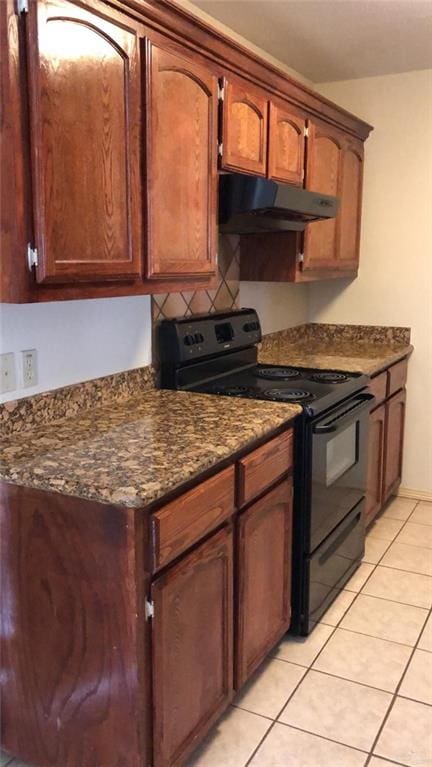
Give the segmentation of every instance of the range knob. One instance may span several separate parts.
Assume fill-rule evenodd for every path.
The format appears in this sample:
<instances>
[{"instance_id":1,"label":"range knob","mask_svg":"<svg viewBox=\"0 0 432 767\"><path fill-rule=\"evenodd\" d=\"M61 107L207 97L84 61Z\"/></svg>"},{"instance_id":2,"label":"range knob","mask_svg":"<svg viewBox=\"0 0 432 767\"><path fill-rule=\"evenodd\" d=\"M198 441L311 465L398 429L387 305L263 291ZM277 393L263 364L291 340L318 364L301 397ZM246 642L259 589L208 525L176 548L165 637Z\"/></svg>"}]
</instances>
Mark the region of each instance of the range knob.
<instances>
[{"instance_id":1,"label":"range knob","mask_svg":"<svg viewBox=\"0 0 432 767\"><path fill-rule=\"evenodd\" d=\"M195 343L202 343L204 340L204 338L202 334L200 333L195 333L194 335L194 339Z\"/></svg>"},{"instance_id":2,"label":"range knob","mask_svg":"<svg viewBox=\"0 0 432 767\"><path fill-rule=\"evenodd\" d=\"M184 343L185 345L190 346L194 345L195 341L195 339L193 335L191 334L187 334L184 338Z\"/></svg>"},{"instance_id":3,"label":"range knob","mask_svg":"<svg viewBox=\"0 0 432 767\"><path fill-rule=\"evenodd\" d=\"M258 323L255 321L251 322L249 322L244 324L243 329L246 332L252 332L257 330L258 328Z\"/></svg>"}]
</instances>

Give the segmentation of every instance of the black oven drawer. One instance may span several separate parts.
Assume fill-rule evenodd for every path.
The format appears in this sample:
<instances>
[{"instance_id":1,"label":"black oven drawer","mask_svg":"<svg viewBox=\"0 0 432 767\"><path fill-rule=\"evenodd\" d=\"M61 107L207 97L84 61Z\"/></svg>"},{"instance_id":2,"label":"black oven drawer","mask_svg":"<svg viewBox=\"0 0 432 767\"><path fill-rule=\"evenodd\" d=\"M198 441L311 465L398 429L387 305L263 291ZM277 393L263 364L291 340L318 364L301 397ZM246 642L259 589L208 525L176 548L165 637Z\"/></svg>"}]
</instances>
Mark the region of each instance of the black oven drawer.
<instances>
[{"instance_id":1,"label":"black oven drawer","mask_svg":"<svg viewBox=\"0 0 432 767\"><path fill-rule=\"evenodd\" d=\"M357 397L314 422L312 429L311 502L310 527L309 541L306 542L306 550L310 553L317 549L346 517L361 501L365 495L367 462L368 415L373 399L372 394L360 393Z\"/></svg>"},{"instance_id":2,"label":"black oven drawer","mask_svg":"<svg viewBox=\"0 0 432 767\"><path fill-rule=\"evenodd\" d=\"M316 623L343 588L349 578L358 566L364 554L364 547L365 533L363 512L364 500L362 500L343 520L318 548L308 560L309 579L308 610L310 624Z\"/></svg>"}]
</instances>

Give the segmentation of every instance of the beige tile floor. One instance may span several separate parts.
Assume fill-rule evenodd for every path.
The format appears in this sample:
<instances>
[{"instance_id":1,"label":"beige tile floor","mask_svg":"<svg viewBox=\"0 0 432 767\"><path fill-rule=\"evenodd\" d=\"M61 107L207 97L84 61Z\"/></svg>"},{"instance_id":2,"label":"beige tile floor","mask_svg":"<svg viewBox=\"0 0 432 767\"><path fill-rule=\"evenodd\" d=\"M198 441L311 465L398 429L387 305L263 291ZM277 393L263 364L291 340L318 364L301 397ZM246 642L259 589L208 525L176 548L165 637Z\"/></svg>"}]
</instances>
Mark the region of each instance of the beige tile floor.
<instances>
[{"instance_id":1,"label":"beige tile floor","mask_svg":"<svg viewBox=\"0 0 432 767\"><path fill-rule=\"evenodd\" d=\"M273 656L259 670L189 763L188 767L354 767L432 767L432 503L398 498L391 501L384 513L368 533L364 562L308 638L284 637ZM31 767L5 754L0 754L0 767Z\"/></svg>"}]
</instances>

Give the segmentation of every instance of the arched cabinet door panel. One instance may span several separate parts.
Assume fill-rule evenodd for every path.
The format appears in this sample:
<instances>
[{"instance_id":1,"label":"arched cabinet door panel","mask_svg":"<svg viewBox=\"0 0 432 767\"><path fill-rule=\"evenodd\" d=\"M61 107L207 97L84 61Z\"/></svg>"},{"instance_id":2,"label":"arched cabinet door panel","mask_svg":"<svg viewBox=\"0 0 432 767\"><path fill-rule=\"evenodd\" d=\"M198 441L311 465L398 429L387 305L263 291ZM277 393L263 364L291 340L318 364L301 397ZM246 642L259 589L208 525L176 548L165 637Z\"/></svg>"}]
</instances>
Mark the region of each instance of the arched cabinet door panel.
<instances>
[{"instance_id":1,"label":"arched cabinet door panel","mask_svg":"<svg viewBox=\"0 0 432 767\"><path fill-rule=\"evenodd\" d=\"M147 58L149 75L148 86L147 181L149 234L148 239L147 278L167 278L177 276L210 276L215 273L216 259L217 127L218 79L211 71L182 55L161 48L148 42Z\"/></svg>"},{"instance_id":2,"label":"arched cabinet door panel","mask_svg":"<svg viewBox=\"0 0 432 767\"><path fill-rule=\"evenodd\" d=\"M339 230L338 235L338 264L340 269L353 270L358 269L359 257L362 193L363 165L364 148L361 141L345 140L343 151L340 190L341 205L338 217Z\"/></svg>"},{"instance_id":3,"label":"arched cabinet door panel","mask_svg":"<svg viewBox=\"0 0 432 767\"><path fill-rule=\"evenodd\" d=\"M305 119L288 110L284 106L270 102L269 131L268 176L278 181L301 185L303 181L304 169L304 145Z\"/></svg>"},{"instance_id":4,"label":"arched cabinet door panel","mask_svg":"<svg viewBox=\"0 0 432 767\"><path fill-rule=\"evenodd\" d=\"M224 96L223 105L223 125L221 167L225 169L265 176L267 168L267 143L268 101L264 94L257 89L224 78L223 85Z\"/></svg>"},{"instance_id":5,"label":"arched cabinet door panel","mask_svg":"<svg viewBox=\"0 0 432 767\"><path fill-rule=\"evenodd\" d=\"M138 32L129 19L107 9L98 10L66 0L40 0L31 4L26 25L30 97L31 147L35 245L38 251L37 280L43 283L58 283L74 281L101 281L136 278L141 272L142 255L140 153L140 65Z\"/></svg>"},{"instance_id":6,"label":"arched cabinet door panel","mask_svg":"<svg viewBox=\"0 0 432 767\"><path fill-rule=\"evenodd\" d=\"M342 160L342 137L340 132L325 124L310 123L306 157L306 188L311 191L319 192L323 194L337 196L339 195ZM307 225L304 237L304 252L303 269L337 268L338 240L338 217L325 221L315 222Z\"/></svg>"}]
</instances>

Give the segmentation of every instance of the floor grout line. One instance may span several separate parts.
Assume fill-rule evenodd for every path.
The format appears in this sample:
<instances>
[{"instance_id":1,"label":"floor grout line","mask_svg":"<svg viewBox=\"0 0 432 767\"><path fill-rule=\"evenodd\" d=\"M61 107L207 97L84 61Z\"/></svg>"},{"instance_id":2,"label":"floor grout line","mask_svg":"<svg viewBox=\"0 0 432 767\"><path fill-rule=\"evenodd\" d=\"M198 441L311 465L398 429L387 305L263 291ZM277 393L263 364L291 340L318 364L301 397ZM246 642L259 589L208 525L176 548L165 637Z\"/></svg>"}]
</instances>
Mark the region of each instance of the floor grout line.
<instances>
[{"instance_id":1,"label":"floor grout line","mask_svg":"<svg viewBox=\"0 0 432 767\"><path fill-rule=\"evenodd\" d=\"M432 608L431 608L420 633L416 643L413 648L395 691L393 695L393 699L377 733L375 740L370 751L370 755L365 767L368 765L371 760L375 748L384 729L393 708L398 697L398 694L415 653L418 648L418 644L420 640L426 624L432 614ZM412 701L416 703L420 701Z\"/></svg>"},{"instance_id":2,"label":"floor grout line","mask_svg":"<svg viewBox=\"0 0 432 767\"><path fill-rule=\"evenodd\" d=\"M415 605L411 603L403 602L398 600L380 596L361 591L359 592L349 592L351 593L355 593L356 595L360 595L383 601L387 601L404 606L411 607L424 610L429 611L432 605L428 606L422 606L417 604ZM353 603L346 609L349 610ZM325 621L319 621L322 623ZM324 624L327 625L332 625L330 624Z\"/></svg>"},{"instance_id":3,"label":"floor grout line","mask_svg":"<svg viewBox=\"0 0 432 767\"><path fill-rule=\"evenodd\" d=\"M335 632L336 628L334 627L316 656L312 660L310 665L306 667L306 671L284 703L272 725L267 731L264 736L258 744L245 764L244 767L248 767L256 754L265 740L267 738L277 722L281 714L297 691L303 681L307 676L311 669L312 665L316 660Z\"/></svg>"},{"instance_id":4,"label":"floor grout line","mask_svg":"<svg viewBox=\"0 0 432 767\"><path fill-rule=\"evenodd\" d=\"M364 636L370 638L376 639L403 647L407 647L411 649L416 644L408 644L405 642L401 642L394 639L389 639L385 637L378 636L375 634L367 634L366 632L353 629L346 627L347 626L338 625L338 629L349 633L356 634L360 636ZM419 637L423 630L428 616L426 616L425 621L422 626ZM417 609L422 609L421 607Z\"/></svg>"}]
</instances>

